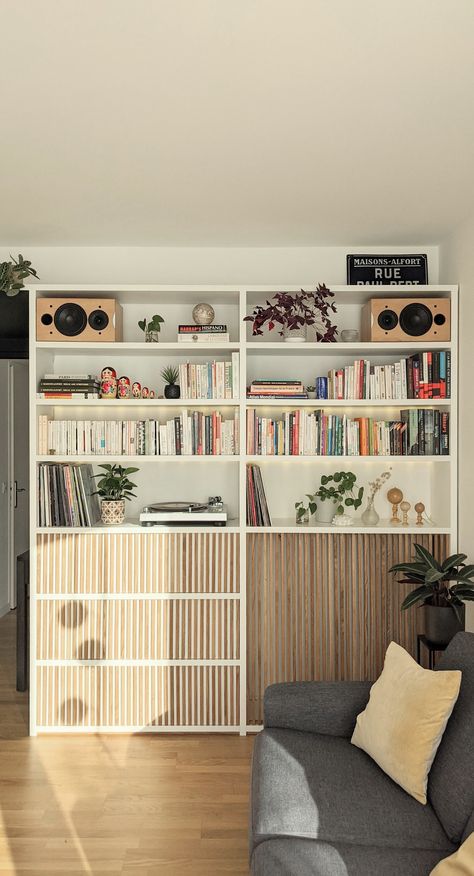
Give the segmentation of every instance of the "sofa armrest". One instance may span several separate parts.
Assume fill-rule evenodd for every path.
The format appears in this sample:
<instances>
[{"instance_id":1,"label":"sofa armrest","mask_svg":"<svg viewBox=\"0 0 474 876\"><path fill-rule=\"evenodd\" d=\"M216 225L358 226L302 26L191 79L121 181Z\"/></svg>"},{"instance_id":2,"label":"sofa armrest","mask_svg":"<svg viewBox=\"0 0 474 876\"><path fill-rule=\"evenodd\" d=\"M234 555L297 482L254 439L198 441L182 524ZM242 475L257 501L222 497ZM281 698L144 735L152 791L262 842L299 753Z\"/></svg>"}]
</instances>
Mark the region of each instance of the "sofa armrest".
<instances>
[{"instance_id":1,"label":"sofa armrest","mask_svg":"<svg viewBox=\"0 0 474 876\"><path fill-rule=\"evenodd\" d=\"M290 729L336 736L347 737L352 736L357 716L366 707L372 682L303 682L274 684L266 688L264 699L264 727Z\"/></svg>"}]
</instances>

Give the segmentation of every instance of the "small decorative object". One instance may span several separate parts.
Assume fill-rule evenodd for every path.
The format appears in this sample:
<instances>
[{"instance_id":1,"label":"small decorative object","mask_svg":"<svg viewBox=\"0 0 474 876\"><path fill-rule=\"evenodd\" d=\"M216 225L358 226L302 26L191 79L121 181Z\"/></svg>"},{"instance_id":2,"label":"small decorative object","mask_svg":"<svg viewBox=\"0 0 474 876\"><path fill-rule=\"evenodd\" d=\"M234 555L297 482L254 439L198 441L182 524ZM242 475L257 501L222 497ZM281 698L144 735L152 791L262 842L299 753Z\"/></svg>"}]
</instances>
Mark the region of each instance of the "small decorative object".
<instances>
[{"instance_id":1,"label":"small decorative object","mask_svg":"<svg viewBox=\"0 0 474 876\"><path fill-rule=\"evenodd\" d=\"M341 331L341 340L344 342L350 342L354 343L359 341L359 331L354 329L346 329Z\"/></svg>"},{"instance_id":2,"label":"small decorative object","mask_svg":"<svg viewBox=\"0 0 474 876\"><path fill-rule=\"evenodd\" d=\"M297 525L308 524L310 518L309 509L305 509L304 513L301 515L299 515L297 510L296 517L296 523Z\"/></svg>"},{"instance_id":3,"label":"small decorative object","mask_svg":"<svg viewBox=\"0 0 474 876\"><path fill-rule=\"evenodd\" d=\"M10 254L11 261L0 262L0 292L4 292L9 297L15 297L24 287L23 280L29 276L39 279L36 270L31 267L31 261L23 259L23 255L19 254L17 262Z\"/></svg>"},{"instance_id":4,"label":"small decorative object","mask_svg":"<svg viewBox=\"0 0 474 876\"><path fill-rule=\"evenodd\" d=\"M148 399L150 394L148 387L144 386L141 391L141 398L144 399Z\"/></svg>"},{"instance_id":5,"label":"small decorative object","mask_svg":"<svg viewBox=\"0 0 474 876\"><path fill-rule=\"evenodd\" d=\"M308 292L302 289L300 293L295 294L283 292L276 293L272 299L273 303L267 300L265 306L258 305L254 308L253 313L243 319L253 323L252 330L253 336L263 336L263 327L267 325L269 332L279 325L279 334L287 340L305 341L306 337L306 328L314 327L317 341L334 342L337 331L337 327L331 323L329 312L336 312L336 306L330 299L334 297L334 293L324 284L319 284L315 291Z\"/></svg>"},{"instance_id":6,"label":"small decorative object","mask_svg":"<svg viewBox=\"0 0 474 876\"><path fill-rule=\"evenodd\" d=\"M130 500L132 496L137 496L131 491L137 486L130 481L128 476L139 470L135 467L124 468L119 465L102 464L99 467L105 470L92 477L100 478L97 485L98 489L93 494L101 496L101 518L103 523L109 525L118 525L124 522L125 512L125 500Z\"/></svg>"},{"instance_id":7,"label":"small decorative object","mask_svg":"<svg viewBox=\"0 0 474 876\"><path fill-rule=\"evenodd\" d=\"M315 398L315 386L309 385L310 386L306 386L306 391L308 395L309 398Z\"/></svg>"},{"instance_id":8,"label":"small decorative object","mask_svg":"<svg viewBox=\"0 0 474 876\"><path fill-rule=\"evenodd\" d=\"M349 515L344 513L341 515L335 515L332 521L333 525L338 526L345 527L350 526L354 524L354 519Z\"/></svg>"},{"instance_id":9,"label":"small decorative object","mask_svg":"<svg viewBox=\"0 0 474 876\"><path fill-rule=\"evenodd\" d=\"M132 397L137 399L141 398L141 386L140 382L135 381L132 385Z\"/></svg>"},{"instance_id":10,"label":"small decorative object","mask_svg":"<svg viewBox=\"0 0 474 876\"><path fill-rule=\"evenodd\" d=\"M364 487L356 488L356 475L351 472L340 471L330 475L321 476L319 489L313 494L306 494L309 501L308 508L301 502L294 503L297 516L304 516L307 512L311 516L317 511L316 521L323 524L330 524L335 516L344 515L344 507L352 507L356 510L361 504L364 491ZM353 490L358 490L355 496ZM332 482L331 486L326 486Z\"/></svg>"},{"instance_id":11,"label":"small decorative object","mask_svg":"<svg viewBox=\"0 0 474 876\"><path fill-rule=\"evenodd\" d=\"M423 518L423 514L425 510L425 505L421 502L419 502L415 504L414 509L417 514L416 525L418 526L422 526L424 525Z\"/></svg>"},{"instance_id":12,"label":"small decorative object","mask_svg":"<svg viewBox=\"0 0 474 876\"><path fill-rule=\"evenodd\" d=\"M321 399L328 399L328 381L327 377L316 377L316 398Z\"/></svg>"},{"instance_id":13,"label":"small decorative object","mask_svg":"<svg viewBox=\"0 0 474 876\"><path fill-rule=\"evenodd\" d=\"M402 491L398 488L395 487L390 489L387 493L387 498L392 506L392 516L390 521L391 525L397 526L401 523L398 512L398 507L403 499L403 495Z\"/></svg>"},{"instance_id":14,"label":"small decorative object","mask_svg":"<svg viewBox=\"0 0 474 876\"><path fill-rule=\"evenodd\" d=\"M117 377L116 370L110 366L105 366L101 372L101 376L100 397L103 399L111 399L117 397Z\"/></svg>"},{"instance_id":15,"label":"small decorative object","mask_svg":"<svg viewBox=\"0 0 474 876\"><path fill-rule=\"evenodd\" d=\"M400 503L400 509L402 512L403 517L402 518L402 525L404 526L408 526L409 524L408 517L408 513L411 507L411 504L407 501L405 500Z\"/></svg>"},{"instance_id":16,"label":"small decorative object","mask_svg":"<svg viewBox=\"0 0 474 876\"><path fill-rule=\"evenodd\" d=\"M389 571L393 573L401 572L403 576L399 583L414 584L416 588L404 598L401 606L402 611L420 602L424 606L425 634L430 643L445 646L457 632L464 629L465 619L465 601L474 601L474 564L465 564L466 554L455 554L440 562L422 545L414 544L416 555L412 561L395 564Z\"/></svg>"},{"instance_id":17,"label":"small decorative object","mask_svg":"<svg viewBox=\"0 0 474 876\"><path fill-rule=\"evenodd\" d=\"M126 376L122 376L118 378L117 391L117 397L121 399L129 399L131 396L131 385L130 378Z\"/></svg>"},{"instance_id":18,"label":"small decorative object","mask_svg":"<svg viewBox=\"0 0 474 876\"><path fill-rule=\"evenodd\" d=\"M373 481L369 483L369 490L370 490L367 501L367 506L361 516L363 524L369 526L376 526L379 522L380 518L374 506L376 493L380 491L385 482L391 477L391 469L388 470L383 472Z\"/></svg>"},{"instance_id":19,"label":"small decorative object","mask_svg":"<svg viewBox=\"0 0 474 876\"><path fill-rule=\"evenodd\" d=\"M199 303L193 308L192 315L193 319L196 325L210 325L214 322L215 312L211 305L207 303Z\"/></svg>"},{"instance_id":20,"label":"small decorative object","mask_svg":"<svg viewBox=\"0 0 474 876\"><path fill-rule=\"evenodd\" d=\"M347 281L349 285L353 284L374 285L382 284L391 285L416 284L426 285L428 281L427 254L399 254L382 255L378 254L351 254L347 257Z\"/></svg>"},{"instance_id":21,"label":"small decorative object","mask_svg":"<svg viewBox=\"0 0 474 876\"><path fill-rule=\"evenodd\" d=\"M160 372L165 382L164 396L168 399L180 399L180 388L177 384L179 373L178 367L173 366L167 366Z\"/></svg>"},{"instance_id":22,"label":"small decorative object","mask_svg":"<svg viewBox=\"0 0 474 876\"><path fill-rule=\"evenodd\" d=\"M145 334L145 342L158 342L161 329L161 324L164 323L164 319L159 315L155 314L149 322L145 319L138 321L138 326Z\"/></svg>"},{"instance_id":23,"label":"small decorative object","mask_svg":"<svg viewBox=\"0 0 474 876\"><path fill-rule=\"evenodd\" d=\"M154 399L155 397L155 392L152 388L149 392L149 397L150 399Z\"/></svg>"}]
</instances>

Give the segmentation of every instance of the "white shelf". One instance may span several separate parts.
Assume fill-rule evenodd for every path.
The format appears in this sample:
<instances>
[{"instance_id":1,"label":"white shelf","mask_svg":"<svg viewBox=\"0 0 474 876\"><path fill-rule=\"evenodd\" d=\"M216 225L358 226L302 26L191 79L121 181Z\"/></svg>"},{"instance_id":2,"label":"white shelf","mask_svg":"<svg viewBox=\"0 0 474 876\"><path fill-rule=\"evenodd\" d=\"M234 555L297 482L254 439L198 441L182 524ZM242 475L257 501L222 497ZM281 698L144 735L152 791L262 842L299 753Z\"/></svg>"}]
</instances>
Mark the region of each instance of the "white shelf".
<instances>
[{"instance_id":1,"label":"white shelf","mask_svg":"<svg viewBox=\"0 0 474 876\"><path fill-rule=\"evenodd\" d=\"M370 407L385 408L391 409L396 408L419 407L424 409L432 407L443 407L451 405L451 399L434 399L426 400L418 399L380 400L354 399L350 400L308 399L258 399L254 400L247 396L246 403L248 407L282 407L289 408L308 407L314 409L323 409L333 407L338 407L346 409L357 407L370 408Z\"/></svg>"},{"instance_id":2,"label":"white shelf","mask_svg":"<svg viewBox=\"0 0 474 876\"><path fill-rule=\"evenodd\" d=\"M75 342L68 342L35 342L36 350L46 350L55 354L62 353L69 356L90 354L95 353L100 356L106 352L115 355L149 355L173 352L184 356L206 354L214 352L226 352L238 351L241 346L239 342L186 344L177 342L161 342L156 343L134 342L103 342L99 343Z\"/></svg>"},{"instance_id":3,"label":"white shelf","mask_svg":"<svg viewBox=\"0 0 474 876\"><path fill-rule=\"evenodd\" d=\"M450 534L452 530L448 527L436 526L425 522L423 526L417 526L413 523L407 526L400 525L396 526L391 525L389 519L381 520L377 526L365 526L360 519L356 518L354 524L346 527L333 525L319 525L315 522L307 524L296 524L294 518L275 518L271 526L264 526L258 527L246 526L246 533L254 533L265 532L303 534L307 533L324 534L393 534L397 535L416 534ZM410 517L414 517L413 510Z\"/></svg>"},{"instance_id":4,"label":"white shelf","mask_svg":"<svg viewBox=\"0 0 474 876\"><path fill-rule=\"evenodd\" d=\"M40 407L67 407L80 408L97 407L105 410L111 407L136 408L141 409L171 407L177 408L184 407L204 407L208 408L231 407L238 407L241 399L197 399L167 399L163 398L147 399L59 399L54 399L36 399L36 405Z\"/></svg>"},{"instance_id":5,"label":"white shelf","mask_svg":"<svg viewBox=\"0 0 474 876\"><path fill-rule=\"evenodd\" d=\"M238 462L240 458L238 455L177 455L173 456L159 455L116 455L109 454L105 455L36 455L36 462L63 463L82 463L105 464L118 461L130 464L160 462L177 463L202 462Z\"/></svg>"},{"instance_id":6,"label":"white shelf","mask_svg":"<svg viewBox=\"0 0 474 876\"><path fill-rule=\"evenodd\" d=\"M370 355L412 354L418 352L422 352L451 349L451 342L363 342L349 343L337 342L333 343L323 342L313 342L291 343L267 341L259 342L249 340L246 345L247 354L272 355L279 354L283 355L344 356L344 354L359 355L370 358Z\"/></svg>"},{"instance_id":7,"label":"white shelf","mask_svg":"<svg viewBox=\"0 0 474 876\"><path fill-rule=\"evenodd\" d=\"M163 533L188 533L193 530L203 533L221 534L238 533L239 531L238 521L231 519L225 527L213 526L203 526L195 524L169 526L171 525L142 526L138 522L128 521L121 525L107 525L98 523L90 527L37 527L36 532L39 534L46 534L50 535L61 534L89 534L93 535L100 534L134 534L141 533L149 535Z\"/></svg>"},{"instance_id":8,"label":"white shelf","mask_svg":"<svg viewBox=\"0 0 474 876\"><path fill-rule=\"evenodd\" d=\"M253 463L267 462L316 463L318 464L324 461L333 465L352 463L372 463L377 462L382 463L386 462L407 464L426 463L451 463L451 457L438 455L412 456L403 456L399 455L391 456L362 455L358 456L342 455L307 456L287 455L246 455L246 461Z\"/></svg>"}]
</instances>

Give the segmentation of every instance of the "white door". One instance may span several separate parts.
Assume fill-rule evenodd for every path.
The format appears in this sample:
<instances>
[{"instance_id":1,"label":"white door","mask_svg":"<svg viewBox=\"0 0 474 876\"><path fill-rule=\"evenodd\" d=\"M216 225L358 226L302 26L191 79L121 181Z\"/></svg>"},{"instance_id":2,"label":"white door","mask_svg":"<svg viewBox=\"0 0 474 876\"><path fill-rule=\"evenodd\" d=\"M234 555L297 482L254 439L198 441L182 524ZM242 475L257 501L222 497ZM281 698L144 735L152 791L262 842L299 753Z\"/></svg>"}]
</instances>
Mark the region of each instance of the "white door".
<instances>
[{"instance_id":1,"label":"white door","mask_svg":"<svg viewBox=\"0 0 474 876\"><path fill-rule=\"evenodd\" d=\"M28 361L24 360L16 360L9 363L9 381L10 441L9 465L10 475L10 508L9 585L9 599L11 608L16 607L16 557L29 548L29 451Z\"/></svg>"}]
</instances>

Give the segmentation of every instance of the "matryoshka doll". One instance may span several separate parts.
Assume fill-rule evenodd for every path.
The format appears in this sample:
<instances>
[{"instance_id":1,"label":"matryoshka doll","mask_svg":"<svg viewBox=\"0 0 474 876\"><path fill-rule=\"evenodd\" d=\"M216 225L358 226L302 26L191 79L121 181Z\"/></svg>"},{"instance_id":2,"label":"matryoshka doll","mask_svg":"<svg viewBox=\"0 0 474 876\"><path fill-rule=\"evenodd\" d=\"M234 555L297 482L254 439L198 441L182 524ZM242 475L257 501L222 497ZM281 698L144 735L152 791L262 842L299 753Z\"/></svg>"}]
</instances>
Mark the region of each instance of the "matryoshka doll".
<instances>
[{"instance_id":1,"label":"matryoshka doll","mask_svg":"<svg viewBox=\"0 0 474 876\"><path fill-rule=\"evenodd\" d=\"M126 399L130 398L131 392L131 383L129 377L125 376L121 376L118 380L118 398L122 399Z\"/></svg>"},{"instance_id":2,"label":"matryoshka doll","mask_svg":"<svg viewBox=\"0 0 474 876\"><path fill-rule=\"evenodd\" d=\"M132 394L133 398L141 398L141 384L138 382L133 382L132 387Z\"/></svg>"},{"instance_id":3,"label":"matryoshka doll","mask_svg":"<svg viewBox=\"0 0 474 876\"><path fill-rule=\"evenodd\" d=\"M150 399L154 399L155 397L155 392L152 388L149 392L149 397Z\"/></svg>"},{"instance_id":4,"label":"matryoshka doll","mask_svg":"<svg viewBox=\"0 0 474 876\"><path fill-rule=\"evenodd\" d=\"M100 397L103 399L117 398L117 379L116 370L109 366L105 366L101 372L101 376Z\"/></svg>"},{"instance_id":5,"label":"matryoshka doll","mask_svg":"<svg viewBox=\"0 0 474 876\"><path fill-rule=\"evenodd\" d=\"M149 390L147 386L143 387L141 391L141 395L142 399L148 399L149 397Z\"/></svg>"}]
</instances>

